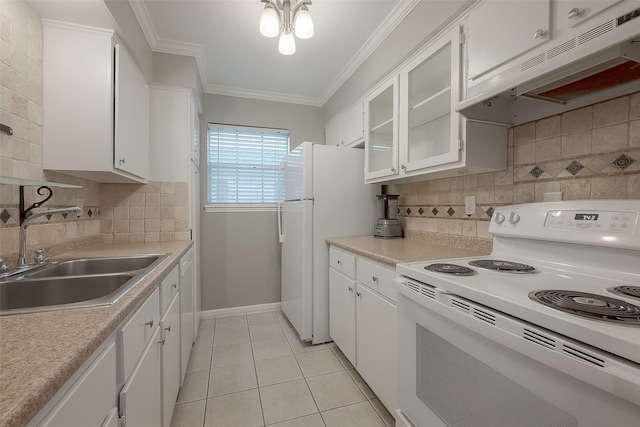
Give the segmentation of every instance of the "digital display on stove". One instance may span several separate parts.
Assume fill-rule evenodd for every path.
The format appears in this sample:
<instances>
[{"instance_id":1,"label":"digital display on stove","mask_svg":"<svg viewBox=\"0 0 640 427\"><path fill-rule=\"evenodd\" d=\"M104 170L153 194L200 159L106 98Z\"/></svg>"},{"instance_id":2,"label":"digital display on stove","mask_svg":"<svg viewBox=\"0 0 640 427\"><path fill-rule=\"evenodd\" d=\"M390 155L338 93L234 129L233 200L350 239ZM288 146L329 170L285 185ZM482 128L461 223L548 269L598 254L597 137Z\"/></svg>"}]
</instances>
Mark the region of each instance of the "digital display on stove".
<instances>
[{"instance_id":1,"label":"digital display on stove","mask_svg":"<svg viewBox=\"0 0 640 427\"><path fill-rule=\"evenodd\" d=\"M586 214L578 213L580 214L575 214L574 220L588 221L597 221L598 219L599 214Z\"/></svg>"}]
</instances>

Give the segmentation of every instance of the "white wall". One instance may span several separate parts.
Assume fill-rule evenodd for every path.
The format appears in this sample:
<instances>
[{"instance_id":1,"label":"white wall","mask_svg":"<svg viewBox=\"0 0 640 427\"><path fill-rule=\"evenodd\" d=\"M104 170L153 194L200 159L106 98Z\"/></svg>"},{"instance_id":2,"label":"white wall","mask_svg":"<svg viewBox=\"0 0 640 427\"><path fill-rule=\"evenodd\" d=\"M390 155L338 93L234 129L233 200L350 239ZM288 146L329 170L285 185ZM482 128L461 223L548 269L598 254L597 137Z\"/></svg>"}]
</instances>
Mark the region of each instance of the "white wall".
<instances>
[{"instance_id":1,"label":"white wall","mask_svg":"<svg viewBox=\"0 0 640 427\"><path fill-rule=\"evenodd\" d=\"M202 309L207 310L280 302L280 245L278 241L276 212L232 213L202 213L201 235ZM206 204L206 122L290 129L291 145L295 147L304 141L324 142L324 131L321 108L216 95L205 94L203 100L203 116L201 122L202 145L201 177L201 200Z\"/></svg>"}]
</instances>

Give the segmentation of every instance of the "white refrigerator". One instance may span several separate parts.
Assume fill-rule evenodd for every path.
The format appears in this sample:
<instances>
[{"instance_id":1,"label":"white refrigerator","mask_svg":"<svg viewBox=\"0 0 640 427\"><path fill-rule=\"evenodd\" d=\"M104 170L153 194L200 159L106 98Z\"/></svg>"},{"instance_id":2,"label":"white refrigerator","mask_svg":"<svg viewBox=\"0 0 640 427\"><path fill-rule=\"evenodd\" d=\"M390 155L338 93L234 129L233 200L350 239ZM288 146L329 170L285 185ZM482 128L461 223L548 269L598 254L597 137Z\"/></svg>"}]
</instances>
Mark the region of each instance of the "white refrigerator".
<instances>
[{"instance_id":1,"label":"white refrigerator","mask_svg":"<svg viewBox=\"0 0 640 427\"><path fill-rule=\"evenodd\" d=\"M281 165L282 192L278 212L278 219L281 247L281 296L282 310L303 340L317 344L331 341L329 334L329 293L328 278L329 260L327 238L341 236L372 235L377 216L376 193L380 187L364 183L364 150L350 149L305 142L287 154Z\"/></svg>"}]
</instances>

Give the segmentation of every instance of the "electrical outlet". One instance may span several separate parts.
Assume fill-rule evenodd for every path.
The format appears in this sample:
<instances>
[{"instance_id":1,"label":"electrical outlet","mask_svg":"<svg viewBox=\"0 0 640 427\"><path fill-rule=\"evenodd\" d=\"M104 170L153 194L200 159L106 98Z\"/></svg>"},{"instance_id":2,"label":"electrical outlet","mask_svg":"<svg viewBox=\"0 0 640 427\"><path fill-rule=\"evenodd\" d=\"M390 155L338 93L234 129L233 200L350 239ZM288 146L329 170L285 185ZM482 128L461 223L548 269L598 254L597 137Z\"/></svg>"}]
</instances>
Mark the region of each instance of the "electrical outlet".
<instances>
[{"instance_id":1,"label":"electrical outlet","mask_svg":"<svg viewBox=\"0 0 640 427\"><path fill-rule=\"evenodd\" d=\"M465 214L470 215L472 215L476 213L476 202L475 197L476 196L473 195L469 196L465 196Z\"/></svg>"},{"instance_id":2,"label":"electrical outlet","mask_svg":"<svg viewBox=\"0 0 640 427\"><path fill-rule=\"evenodd\" d=\"M546 202L561 201L562 199L562 192L545 192L543 200Z\"/></svg>"}]
</instances>

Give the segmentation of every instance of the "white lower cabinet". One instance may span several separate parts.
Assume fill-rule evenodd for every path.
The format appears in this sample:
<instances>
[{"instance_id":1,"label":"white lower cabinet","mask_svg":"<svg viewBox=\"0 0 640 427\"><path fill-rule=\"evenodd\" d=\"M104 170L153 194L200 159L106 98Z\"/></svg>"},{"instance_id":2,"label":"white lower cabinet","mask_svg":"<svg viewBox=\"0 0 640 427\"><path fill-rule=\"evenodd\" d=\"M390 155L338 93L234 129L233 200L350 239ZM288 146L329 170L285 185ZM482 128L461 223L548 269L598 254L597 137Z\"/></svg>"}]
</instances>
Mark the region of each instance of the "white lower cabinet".
<instances>
[{"instance_id":1,"label":"white lower cabinet","mask_svg":"<svg viewBox=\"0 0 640 427\"><path fill-rule=\"evenodd\" d=\"M161 379L160 375L161 369L161 344L159 340L159 327L156 326L149 342L127 382L122 389L119 396L120 417L126 427L156 427L161 426Z\"/></svg>"},{"instance_id":2,"label":"white lower cabinet","mask_svg":"<svg viewBox=\"0 0 640 427\"><path fill-rule=\"evenodd\" d=\"M182 353L181 340L181 294L178 289L179 267L175 266L148 298L132 313L121 324L46 406L29 422L28 427L66 427L70 426L105 427L169 427L181 382L181 358L190 358L191 338L189 338L188 352Z\"/></svg>"},{"instance_id":3,"label":"white lower cabinet","mask_svg":"<svg viewBox=\"0 0 640 427\"><path fill-rule=\"evenodd\" d=\"M360 374L381 401L392 414L397 407L397 392L396 388L397 368L397 345L396 332L397 322L396 317L398 308L393 303L359 283L356 301L356 336L357 356L355 365Z\"/></svg>"},{"instance_id":4,"label":"white lower cabinet","mask_svg":"<svg viewBox=\"0 0 640 427\"><path fill-rule=\"evenodd\" d=\"M169 306L160 323L162 338L161 340L162 346L161 352L162 356L162 427L168 427L170 424L181 381L180 344L180 295L176 294Z\"/></svg>"},{"instance_id":5,"label":"white lower cabinet","mask_svg":"<svg viewBox=\"0 0 640 427\"><path fill-rule=\"evenodd\" d=\"M116 346L113 340L89 366L82 375L42 421L36 425L50 427L87 426L101 426L106 419L116 408L116 382L114 373L116 368Z\"/></svg>"},{"instance_id":6,"label":"white lower cabinet","mask_svg":"<svg viewBox=\"0 0 640 427\"><path fill-rule=\"evenodd\" d=\"M336 248L330 246L330 259L340 259L341 263L330 263L329 277L330 301L330 336L380 400L391 413L395 413L397 406L397 330L397 316L396 293L394 284L395 272L392 268ZM355 259L354 277L339 271L336 265L344 265L344 260Z\"/></svg>"},{"instance_id":7,"label":"white lower cabinet","mask_svg":"<svg viewBox=\"0 0 640 427\"><path fill-rule=\"evenodd\" d=\"M356 344L355 340L356 328L355 305L355 280L348 277L330 268L329 273L329 324L330 336L350 362L355 366L356 362Z\"/></svg>"}]
</instances>

